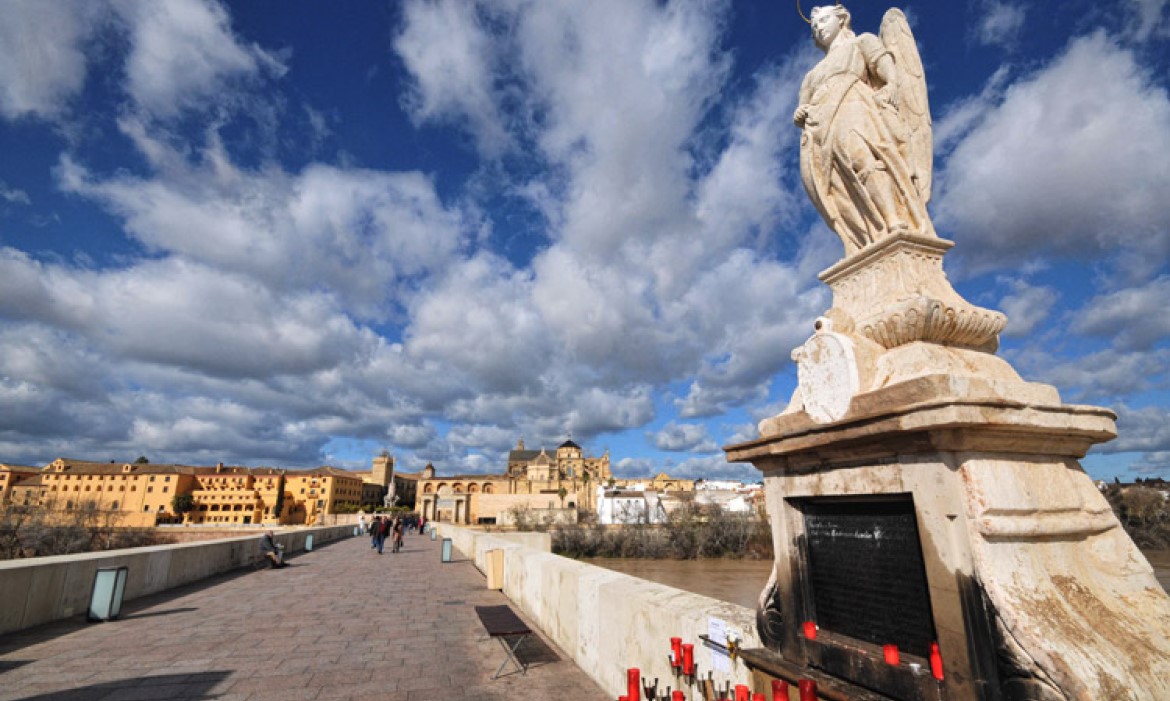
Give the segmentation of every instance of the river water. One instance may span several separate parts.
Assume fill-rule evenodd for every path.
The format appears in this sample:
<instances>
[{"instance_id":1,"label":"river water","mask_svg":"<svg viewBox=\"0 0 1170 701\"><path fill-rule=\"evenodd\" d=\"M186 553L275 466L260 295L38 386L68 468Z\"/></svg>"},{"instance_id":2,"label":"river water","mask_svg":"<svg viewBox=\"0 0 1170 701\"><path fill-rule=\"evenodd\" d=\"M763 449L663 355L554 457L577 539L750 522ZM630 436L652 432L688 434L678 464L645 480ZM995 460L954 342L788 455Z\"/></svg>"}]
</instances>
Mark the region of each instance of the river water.
<instances>
[{"instance_id":1,"label":"river water","mask_svg":"<svg viewBox=\"0 0 1170 701\"><path fill-rule=\"evenodd\" d=\"M581 560L594 565L754 609L758 598L769 577L772 562L767 560L649 560L606 558L594 558ZM1154 568L1157 577L1163 588L1170 592L1170 550L1144 552Z\"/></svg>"}]
</instances>

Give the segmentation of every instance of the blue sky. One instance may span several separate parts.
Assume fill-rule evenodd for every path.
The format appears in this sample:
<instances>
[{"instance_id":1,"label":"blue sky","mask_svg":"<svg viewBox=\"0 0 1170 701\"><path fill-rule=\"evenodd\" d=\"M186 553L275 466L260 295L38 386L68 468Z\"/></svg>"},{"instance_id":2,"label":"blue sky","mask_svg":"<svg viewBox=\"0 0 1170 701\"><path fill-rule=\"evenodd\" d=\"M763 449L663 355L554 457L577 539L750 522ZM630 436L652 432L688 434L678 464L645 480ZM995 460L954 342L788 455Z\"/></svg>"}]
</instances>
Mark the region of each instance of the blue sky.
<instances>
[{"instance_id":1,"label":"blue sky","mask_svg":"<svg viewBox=\"0 0 1170 701\"><path fill-rule=\"evenodd\" d=\"M409 470L431 461L443 472L497 472L520 435L530 447L554 447L570 435L592 455L609 449L616 474L757 478L753 468L726 464L719 446L754 437L754 424L784 406L796 382L790 355L831 300L815 275L841 257L841 242L823 226L800 187L793 112L799 80L819 56L792 3L622 0L447 0L325 3L95 0L0 0L0 460L41 465L59 456L99 460L359 467L385 447ZM956 242L945 267L960 294L1010 317L1000 352L1028 379L1054 384L1067 402L1109 406L1119 413L1120 436L1084 460L1094 477L1170 476L1170 157L1170 0L970 2L905 4L927 69L936 151L932 212L939 234ZM885 5L853 3L854 29L876 32Z\"/></svg>"}]
</instances>

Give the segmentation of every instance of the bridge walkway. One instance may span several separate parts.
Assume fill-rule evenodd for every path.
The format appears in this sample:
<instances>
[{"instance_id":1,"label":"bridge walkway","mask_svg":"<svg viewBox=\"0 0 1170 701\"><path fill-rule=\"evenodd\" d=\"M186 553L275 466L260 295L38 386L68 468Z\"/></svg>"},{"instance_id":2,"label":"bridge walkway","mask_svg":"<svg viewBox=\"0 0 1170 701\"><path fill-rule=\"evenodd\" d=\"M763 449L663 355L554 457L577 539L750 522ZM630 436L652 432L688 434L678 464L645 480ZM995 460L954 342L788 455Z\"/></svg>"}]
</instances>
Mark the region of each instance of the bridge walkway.
<instances>
[{"instance_id":1,"label":"bridge walkway","mask_svg":"<svg viewBox=\"0 0 1170 701\"><path fill-rule=\"evenodd\" d=\"M504 655L497 642L486 638L473 606L508 603L501 593L486 589L484 578L469 560L441 564L438 544L420 535L407 535L403 552L376 554L365 537L347 539L292 558L287 569L237 572L127 603L121 620L93 625L74 619L0 636L0 701L140 701L177 699L231 701L361 700L366 701L454 701L557 698L602 701L610 698L563 653L542 638L521 651L531 665L526 675L517 673L490 680Z\"/></svg>"}]
</instances>

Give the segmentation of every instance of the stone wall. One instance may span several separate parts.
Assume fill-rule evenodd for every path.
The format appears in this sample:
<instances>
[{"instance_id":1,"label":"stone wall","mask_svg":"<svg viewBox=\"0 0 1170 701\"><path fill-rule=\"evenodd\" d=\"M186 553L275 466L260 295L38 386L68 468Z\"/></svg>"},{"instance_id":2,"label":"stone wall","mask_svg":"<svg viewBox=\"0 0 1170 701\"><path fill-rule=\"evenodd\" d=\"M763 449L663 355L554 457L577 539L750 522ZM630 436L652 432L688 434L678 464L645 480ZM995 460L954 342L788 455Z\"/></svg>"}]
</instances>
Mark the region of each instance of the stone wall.
<instances>
[{"instance_id":1,"label":"stone wall","mask_svg":"<svg viewBox=\"0 0 1170 701\"><path fill-rule=\"evenodd\" d=\"M259 555L257 534L221 540L133 548L115 551L13 560L0 562L0 634L23 629L86 613L96 570L101 567L127 566L129 570L124 602L203 579L251 564ZM276 534L275 538L289 554L304 551L307 536L312 535L316 546L354 535L353 525L295 530Z\"/></svg>"},{"instance_id":2,"label":"stone wall","mask_svg":"<svg viewBox=\"0 0 1170 701\"><path fill-rule=\"evenodd\" d=\"M668 662L671 636L695 645L695 660L702 678L713 671L713 652L704 646L698 635L708 633L710 620L715 618L741 634L744 648L760 647L753 610L654 583L552 554L548 534L534 533L494 534L436 523L439 535L453 539L453 545L483 569L487 550L504 549L504 593L540 631L543 637L553 642L609 694L625 694L627 668L638 667L644 678L658 678L660 692L668 685L678 688ZM751 674L742 661L729 661L729 671L712 672L715 683L721 688L725 683L751 685Z\"/></svg>"}]
</instances>

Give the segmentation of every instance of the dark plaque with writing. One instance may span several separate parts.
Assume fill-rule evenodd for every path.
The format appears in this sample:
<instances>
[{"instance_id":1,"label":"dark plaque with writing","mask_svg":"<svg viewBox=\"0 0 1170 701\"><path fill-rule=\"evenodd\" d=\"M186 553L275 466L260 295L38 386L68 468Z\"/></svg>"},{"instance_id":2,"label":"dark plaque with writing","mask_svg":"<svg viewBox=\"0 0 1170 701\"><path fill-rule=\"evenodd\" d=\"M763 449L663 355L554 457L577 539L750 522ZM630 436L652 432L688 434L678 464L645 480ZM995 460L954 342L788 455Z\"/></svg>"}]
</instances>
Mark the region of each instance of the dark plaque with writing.
<instances>
[{"instance_id":1,"label":"dark plaque with writing","mask_svg":"<svg viewBox=\"0 0 1170 701\"><path fill-rule=\"evenodd\" d=\"M816 622L822 629L879 645L896 644L902 652L925 657L929 656L931 642L936 639L913 502L909 496L902 498L860 501L832 500L809 501L803 504L809 570L805 576L812 594Z\"/></svg>"}]
</instances>

